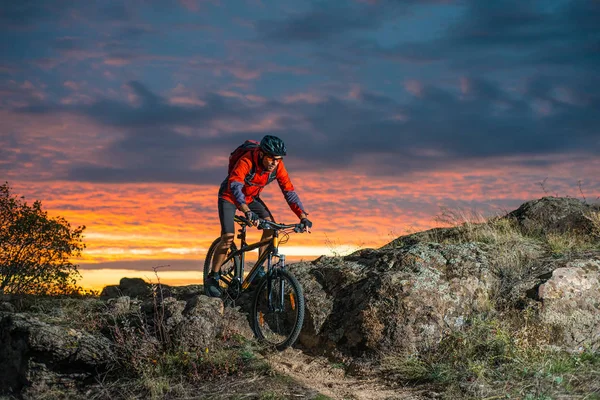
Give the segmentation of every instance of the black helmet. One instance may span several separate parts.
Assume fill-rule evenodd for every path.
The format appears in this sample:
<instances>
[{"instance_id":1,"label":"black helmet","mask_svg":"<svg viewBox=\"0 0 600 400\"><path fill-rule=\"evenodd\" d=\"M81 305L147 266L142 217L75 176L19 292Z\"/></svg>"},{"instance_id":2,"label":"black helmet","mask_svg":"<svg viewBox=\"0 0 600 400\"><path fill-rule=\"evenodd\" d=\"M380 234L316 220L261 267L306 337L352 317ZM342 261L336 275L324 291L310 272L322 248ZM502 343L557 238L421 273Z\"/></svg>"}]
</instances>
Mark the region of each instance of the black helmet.
<instances>
[{"instance_id":1,"label":"black helmet","mask_svg":"<svg viewBox=\"0 0 600 400\"><path fill-rule=\"evenodd\" d=\"M270 155L275 156L286 156L286 148L284 142L279 138L275 136L267 135L262 138L260 145L260 149L264 152Z\"/></svg>"}]
</instances>

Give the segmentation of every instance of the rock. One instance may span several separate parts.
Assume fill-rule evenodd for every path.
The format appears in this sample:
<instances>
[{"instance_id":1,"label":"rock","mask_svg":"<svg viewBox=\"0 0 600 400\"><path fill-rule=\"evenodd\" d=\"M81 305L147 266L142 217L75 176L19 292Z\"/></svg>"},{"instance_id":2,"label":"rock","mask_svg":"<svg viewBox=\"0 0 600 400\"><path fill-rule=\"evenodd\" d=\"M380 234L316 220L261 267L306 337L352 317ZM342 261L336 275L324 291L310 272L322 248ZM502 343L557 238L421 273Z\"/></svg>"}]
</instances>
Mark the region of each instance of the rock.
<instances>
[{"instance_id":1,"label":"rock","mask_svg":"<svg viewBox=\"0 0 600 400\"><path fill-rule=\"evenodd\" d=\"M14 313L15 311L15 309L14 305L8 302L0 302L0 312L9 312Z\"/></svg>"},{"instance_id":2,"label":"rock","mask_svg":"<svg viewBox=\"0 0 600 400\"><path fill-rule=\"evenodd\" d=\"M170 287L171 292L172 296L176 297L177 299L187 301L195 296L200 294L204 294L204 290L202 285L188 285L186 286L178 286Z\"/></svg>"},{"instance_id":3,"label":"rock","mask_svg":"<svg viewBox=\"0 0 600 400\"><path fill-rule=\"evenodd\" d=\"M161 285L154 285L146 282L140 278L128 278L124 277L120 281L119 285L112 285L104 287L100 295L101 299L115 298L123 296L127 296L131 298L144 299L152 298L155 294L158 298L164 298L172 296L171 289L168 285L159 284Z\"/></svg>"},{"instance_id":4,"label":"rock","mask_svg":"<svg viewBox=\"0 0 600 400\"><path fill-rule=\"evenodd\" d=\"M122 296L123 295L118 285L112 285L108 286L105 286L101 292L100 294L100 298L103 299L117 298Z\"/></svg>"},{"instance_id":5,"label":"rock","mask_svg":"<svg viewBox=\"0 0 600 400\"><path fill-rule=\"evenodd\" d=\"M178 345L185 351L190 351L203 350L211 347L214 343L218 335L223 331L224 321L223 315L224 313L223 304L221 300L217 298L213 298L203 295L197 295L188 301L183 312L183 320L175 329L174 336Z\"/></svg>"},{"instance_id":6,"label":"rock","mask_svg":"<svg viewBox=\"0 0 600 400\"><path fill-rule=\"evenodd\" d=\"M131 299L127 296L120 296L122 297L108 299L107 303L108 310L111 315L117 316L125 314L130 312L131 306Z\"/></svg>"},{"instance_id":7,"label":"rock","mask_svg":"<svg viewBox=\"0 0 600 400\"><path fill-rule=\"evenodd\" d=\"M157 332L162 332L163 337L175 348L185 351L203 350L213 345L216 339L223 331L225 323L223 303L221 299L208 297L204 295L196 295L187 301L179 300L173 297L166 298L161 302L152 300L148 300L141 305L141 311L149 325Z\"/></svg>"},{"instance_id":8,"label":"rock","mask_svg":"<svg viewBox=\"0 0 600 400\"><path fill-rule=\"evenodd\" d=\"M157 313L162 317L164 326L166 327L167 331L172 331L176 327L181 324L184 320L183 311L185 309L186 303L185 301L181 301L171 297L165 299L158 308Z\"/></svg>"},{"instance_id":9,"label":"rock","mask_svg":"<svg viewBox=\"0 0 600 400\"><path fill-rule=\"evenodd\" d=\"M589 212L600 210L599 205L591 205L574 198L549 197L545 197L541 199L527 202L522 205L516 210L508 214L506 218L514 219L524 233L562 234L573 232L585 235L589 235L595 228L590 220L586 216Z\"/></svg>"},{"instance_id":10,"label":"rock","mask_svg":"<svg viewBox=\"0 0 600 400\"><path fill-rule=\"evenodd\" d=\"M119 288L123 295L132 298L146 298L151 296L152 292L151 285L140 278L122 278L119 284Z\"/></svg>"},{"instance_id":11,"label":"rock","mask_svg":"<svg viewBox=\"0 0 600 400\"><path fill-rule=\"evenodd\" d=\"M330 349L338 348L355 355L382 352L415 353L434 346L448 329L459 329L467 318L475 312L483 311L490 307L489 293L495 282L495 276L489 272L489 262L484 252L476 244L446 245L418 243L410 246L358 252L340 259L321 258L311 263L296 264L289 267L300 281L304 289L307 307L301 342L305 346L312 348L320 345Z\"/></svg>"},{"instance_id":12,"label":"rock","mask_svg":"<svg viewBox=\"0 0 600 400\"><path fill-rule=\"evenodd\" d=\"M31 386L32 382L40 381L51 382L63 379L71 379L73 374L80 376L80 378L94 376L102 371L114 360L111 342L105 337L92 335L86 332L61 326L53 326L25 314L0 313L0 372L0 393L17 392L26 386Z\"/></svg>"},{"instance_id":13,"label":"rock","mask_svg":"<svg viewBox=\"0 0 600 400\"><path fill-rule=\"evenodd\" d=\"M555 269L549 279L538 288L538 297L542 302L543 306L540 312L541 321L558 333L557 342L568 350L577 351L588 348L596 352L600 347L600 258L589 260L574 260L567 263L564 267Z\"/></svg>"}]
</instances>

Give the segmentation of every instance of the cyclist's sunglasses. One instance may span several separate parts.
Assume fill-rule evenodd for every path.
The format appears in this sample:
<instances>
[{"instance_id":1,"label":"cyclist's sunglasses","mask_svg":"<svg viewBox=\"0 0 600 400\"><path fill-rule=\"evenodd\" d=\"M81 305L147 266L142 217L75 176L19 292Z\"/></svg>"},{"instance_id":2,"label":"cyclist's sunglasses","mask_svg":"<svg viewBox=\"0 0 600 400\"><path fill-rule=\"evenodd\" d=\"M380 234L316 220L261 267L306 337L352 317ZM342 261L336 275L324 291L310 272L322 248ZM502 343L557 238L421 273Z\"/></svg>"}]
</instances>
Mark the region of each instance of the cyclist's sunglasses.
<instances>
[{"instance_id":1,"label":"cyclist's sunglasses","mask_svg":"<svg viewBox=\"0 0 600 400\"><path fill-rule=\"evenodd\" d=\"M281 156L275 156L266 154L265 153L264 158L268 160L267 161L271 162L276 161L280 161L284 158Z\"/></svg>"}]
</instances>

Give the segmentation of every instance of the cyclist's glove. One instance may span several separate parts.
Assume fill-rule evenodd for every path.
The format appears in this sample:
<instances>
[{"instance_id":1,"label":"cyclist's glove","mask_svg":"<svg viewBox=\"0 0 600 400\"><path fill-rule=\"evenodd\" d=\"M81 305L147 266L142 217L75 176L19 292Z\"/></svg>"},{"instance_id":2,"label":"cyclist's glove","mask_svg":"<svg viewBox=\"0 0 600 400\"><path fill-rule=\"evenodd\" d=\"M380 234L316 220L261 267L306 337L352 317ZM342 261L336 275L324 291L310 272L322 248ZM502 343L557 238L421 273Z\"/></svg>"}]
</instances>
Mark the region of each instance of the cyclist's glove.
<instances>
[{"instance_id":1,"label":"cyclist's glove","mask_svg":"<svg viewBox=\"0 0 600 400\"><path fill-rule=\"evenodd\" d=\"M254 225L256 225L259 220L259 218L257 214L250 210L245 213L247 219Z\"/></svg>"},{"instance_id":2,"label":"cyclist's glove","mask_svg":"<svg viewBox=\"0 0 600 400\"><path fill-rule=\"evenodd\" d=\"M312 226L312 222L306 218L302 218L300 223L301 227L301 231L309 231Z\"/></svg>"}]
</instances>

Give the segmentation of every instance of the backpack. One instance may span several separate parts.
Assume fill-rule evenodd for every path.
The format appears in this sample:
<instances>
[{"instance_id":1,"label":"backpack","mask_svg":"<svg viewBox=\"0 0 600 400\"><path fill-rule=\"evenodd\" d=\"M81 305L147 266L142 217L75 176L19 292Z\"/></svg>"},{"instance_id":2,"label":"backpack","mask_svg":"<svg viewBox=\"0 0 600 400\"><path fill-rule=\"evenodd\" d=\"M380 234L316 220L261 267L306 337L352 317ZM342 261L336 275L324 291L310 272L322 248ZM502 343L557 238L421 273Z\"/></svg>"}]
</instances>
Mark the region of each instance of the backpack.
<instances>
[{"instance_id":1,"label":"backpack","mask_svg":"<svg viewBox=\"0 0 600 400\"><path fill-rule=\"evenodd\" d=\"M242 144L240 145L230 154L228 168L228 176L229 176L235 165L245 154L254 149L259 148L260 144L258 141L252 140L247 140ZM255 174L255 167L253 164L249 175L246 176L245 181L248 185L250 182L253 178ZM276 169L270 173L267 183L268 184L276 179L276 173L277 169Z\"/></svg>"}]
</instances>

